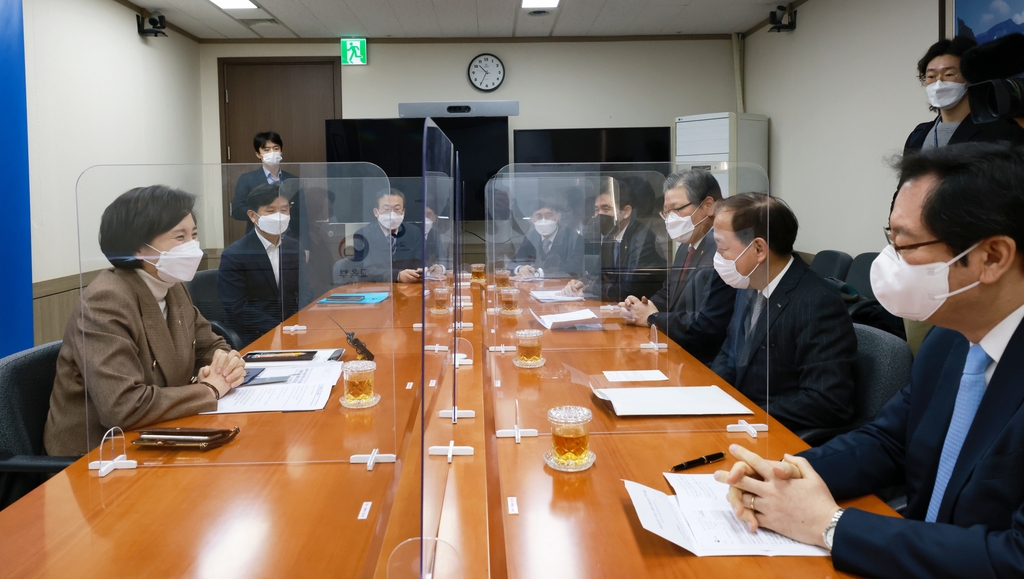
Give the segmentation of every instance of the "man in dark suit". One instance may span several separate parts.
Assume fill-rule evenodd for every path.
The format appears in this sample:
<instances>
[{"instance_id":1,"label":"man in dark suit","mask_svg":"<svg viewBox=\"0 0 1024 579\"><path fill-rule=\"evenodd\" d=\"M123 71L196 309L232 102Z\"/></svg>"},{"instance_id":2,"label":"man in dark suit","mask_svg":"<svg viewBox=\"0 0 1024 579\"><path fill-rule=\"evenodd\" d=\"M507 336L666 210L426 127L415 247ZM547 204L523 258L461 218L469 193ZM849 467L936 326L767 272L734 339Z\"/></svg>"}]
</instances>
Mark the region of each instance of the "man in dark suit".
<instances>
[{"instance_id":1,"label":"man in dark suit","mask_svg":"<svg viewBox=\"0 0 1024 579\"><path fill-rule=\"evenodd\" d=\"M1020 577L1024 575L1024 372L1024 256L1024 194L1024 150L974 142L932 150L902 159L902 187L890 219L890 243L872 266L872 283L879 301L894 314L927 320L935 325L915 359L909 385L884 407L874 422L797 456L772 463L737 447L729 449L740 459L729 473L715 473L720 480L730 483L729 501L751 528L762 526L801 541L830 548L835 569L869 577ZM839 508L835 501L875 492L896 484L906 484L908 504L902 519Z\"/></svg>"},{"instance_id":2,"label":"man in dark suit","mask_svg":"<svg viewBox=\"0 0 1024 579\"><path fill-rule=\"evenodd\" d=\"M715 203L722 198L720 185L710 171L695 169L669 175L664 185L664 203L661 215L666 224L666 230L674 242L679 243L672 268L660 289L654 294L632 294L620 304L626 322L637 325L653 325L703 363L710 365L718 353L725 338L734 307L735 290L724 283L714 270L713 260L717 247L713 234Z\"/></svg>"},{"instance_id":3,"label":"man in dark suit","mask_svg":"<svg viewBox=\"0 0 1024 579\"><path fill-rule=\"evenodd\" d=\"M534 277L542 271L545 278L571 277L579 277L583 271L584 253L584 243L581 235L561 225L562 214L564 209L550 199L539 199L530 218L533 226L526 234L509 267L515 275L526 277Z\"/></svg>"},{"instance_id":4,"label":"man in dark suit","mask_svg":"<svg viewBox=\"0 0 1024 579\"><path fill-rule=\"evenodd\" d=\"M856 336L847 309L835 287L818 276L792 251L798 228L797 218L783 201L760 193L747 193L726 198L717 204L714 235L717 245L716 270L725 282L738 289L726 340L711 369L790 429L814 427L842 427L853 418L853 371L857 348Z\"/></svg>"},{"instance_id":5,"label":"man in dark suit","mask_svg":"<svg viewBox=\"0 0 1024 579\"><path fill-rule=\"evenodd\" d=\"M261 168L240 175L236 185L231 206L231 214L234 219L247 222L247 234L253 232L253 223L248 214L249 209L247 201L249 193L258 186L265 184L280 184L283 180L294 179L295 175L282 170L281 165L283 158L283 140L279 134L272 131L258 133L254 138L253 143L256 157L262 164ZM298 237L298 218L290 225L289 233L294 237ZM298 196L291 192L286 192L286 196L293 202L298 203ZM298 211L295 211L295 217L298 217Z\"/></svg>"},{"instance_id":6,"label":"man in dark suit","mask_svg":"<svg viewBox=\"0 0 1024 579\"><path fill-rule=\"evenodd\" d=\"M229 326L238 333L244 344L248 344L275 327L298 310L299 245L296 240L284 234L290 222L290 206L288 200L281 196L278 185L263 184L252 190L247 200L249 217L255 228L223 251L218 276L218 289Z\"/></svg>"},{"instance_id":7,"label":"man in dark suit","mask_svg":"<svg viewBox=\"0 0 1024 579\"><path fill-rule=\"evenodd\" d=\"M352 271L356 271L359 281L380 282L417 283L422 280L422 267L425 238L420 228L411 223L405 223L405 195L397 189L383 189L378 196L372 213L376 221L365 226L355 233L353 240L354 255L350 262Z\"/></svg>"},{"instance_id":8,"label":"man in dark suit","mask_svg":"<svg viewBox=\"0 0 1024 579\"><path fill-rule=\"evenodd\" d=\"M585 245L585 274L582 280L570 280L564 292L571 295L589 295L605 301L619 303L630 295L646 295L655 293L665 280L665 259L658 247L655 234L644 224L637 219L629 190L621 188L614 177L601 177L598 197L593 202L593 216L584 233Z\"/></svg>"}]
</instances>

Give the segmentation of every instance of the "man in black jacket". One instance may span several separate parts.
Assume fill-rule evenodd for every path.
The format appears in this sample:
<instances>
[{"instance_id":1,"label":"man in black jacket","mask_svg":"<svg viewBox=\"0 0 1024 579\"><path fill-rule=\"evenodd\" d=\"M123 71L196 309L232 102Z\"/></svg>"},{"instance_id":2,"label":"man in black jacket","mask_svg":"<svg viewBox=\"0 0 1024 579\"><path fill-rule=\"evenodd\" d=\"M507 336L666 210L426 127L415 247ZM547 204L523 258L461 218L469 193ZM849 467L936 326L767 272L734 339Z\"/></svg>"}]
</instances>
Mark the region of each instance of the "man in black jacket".
<instances>
[{"instance_id":1,"label":"man in black jacket","mask_svg":"<svg viewBox=\"0 0 1024 579\"><path fill-rule=\"evenodd\" d=\"M255 228L222 252L218 278L218 289L227 318L228 325L238 333L244 344L248 344L275 327L298 310L299 245L296 240L283 234L290 222L290 204L280 193L278 185L263 184L255 188L248 196L248 215Z\"/></svg>"},{"instance_id":2,"label":"man in black jacket","mask_svg":"<svg viewBox=\"0 0 1024 579\"><path fill-rule=\"evenodd\" d=\"M714 267L726 283L738 289L733 316L725 342L712 367L716 373L790 429L845 426L853 419L853 372L857 349L857 341L849 314L835 286L820 278L792 250L799 226L795 215L781 200L757 192L732 196L718 203L715 218L715 237L718 255Z\"/></svg>"},{"instance_id":3,"label":"man in black jacket","mask_svg":"<svg viewBox=\"0 0 1024 579\"><path fill-rule=\"evenodd\" d=\"M284 180L296 178L293 174L281 170L283 147L283 140L278 133L271 131L258 133L254 138L253 143L256 158L260 160L262 167L239 176L231 205L231 214L234 219L247 222L247 233L252 233L254 224L248 215L249 208L247 202L249 193L258 186L265 184L279 184ZM298 219L289 230L293 237L298 237ZM286 195L293 202L298 202L298 195Z\"/></svg>"}]
</instances>

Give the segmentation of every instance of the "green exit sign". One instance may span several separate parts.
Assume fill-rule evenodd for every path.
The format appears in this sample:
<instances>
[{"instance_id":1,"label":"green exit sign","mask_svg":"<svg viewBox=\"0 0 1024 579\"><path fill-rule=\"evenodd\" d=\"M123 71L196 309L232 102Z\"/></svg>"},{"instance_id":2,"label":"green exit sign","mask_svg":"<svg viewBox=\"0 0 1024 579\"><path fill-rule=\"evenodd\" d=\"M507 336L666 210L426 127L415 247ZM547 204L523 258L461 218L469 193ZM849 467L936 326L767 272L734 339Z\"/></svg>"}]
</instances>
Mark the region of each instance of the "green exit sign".
<instances>
[{"instance_id":1,"label":"green exit sign","mask_svg":"<svg viewBox=\"0 0 1024 579\"><path fill-rule=\"evenodd\" d=\"M341 53L341 59L342 65L367 65L366 40L364 37L357 39L341 39L340 43Z\"/></svg>"}]
</instances>

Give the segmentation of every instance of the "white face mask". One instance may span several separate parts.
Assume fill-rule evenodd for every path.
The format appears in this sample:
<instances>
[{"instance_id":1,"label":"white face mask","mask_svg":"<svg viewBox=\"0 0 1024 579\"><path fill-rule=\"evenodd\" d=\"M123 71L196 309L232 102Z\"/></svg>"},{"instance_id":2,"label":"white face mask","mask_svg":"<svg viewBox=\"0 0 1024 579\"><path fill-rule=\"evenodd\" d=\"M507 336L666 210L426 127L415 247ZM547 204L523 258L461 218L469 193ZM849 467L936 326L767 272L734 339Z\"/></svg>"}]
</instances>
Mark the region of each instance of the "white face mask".
<instances>
[{"instance_id":1,"label":"white face mask","mask_svg":"<svg viewBox=\"0 0 1024 579\"><path fill-rule=\"evenodd\" d=\"M424 217L424 236L428 235L433 225L434 221L429 219L429 218Z\"/></svg>"},{"instance_id":2,"label":"white face mask","mask_svg":"<svg viewBox=\"0 0 1024 579\"><path fill-rule=\"evenodd\" d=\"M393 212L379 214L377 218L382 227L392 230L395 230L399 228L403 222L404 218L404 214L400 214Z\"/></svg>"},{"instance_id":3,"label":"white face mask","mask_svg":"<svg viewBox=\"0 0 1024 579\"><path fill-rule=\"evenodd\" d=\"M146 261L156 267L160 279L168 283L188 282L192 280L204 255L198 240L191 240L161 253L157 263ZM152 246L147 244L152 249L159 251Z\"/></svg>"},{"instance_id":4,"label":"white face mask","mask_svg":"<svg viewBox=\"0 0 1024 579\"><path fill-rule=\"evenodd\" d=\"M267 215L262 215L258 217L257 225L261 231L271 235L280 235L288 228L290 221L290 215L278 212L278 213Z\"/></svg>"},{"instance_id":5,"label":"white face mask","mask_svg":"<svg viewBox=\"0 0 1024 579\"><path fill-rule=\"evenodd\" d=\"M275 167L281 164L283 158L281 152L271 152L262 154L262 159L263 163L269 167Z\"/></svg>"},{"instance_id":6,"label":"white face mask","mask_svg":"<svg viewBox=\"0 0 1024 579\"><path fill-rule=\"evenodd\" d=\"M752 246L752 242L733 260L727 260L721 254L716 252L714 256L714 268L726 284L737 289L748 289L750 282L750 276L759 265L759 262L751 272L745 275L739 273L736 266L736 261Z\"/></svg>"},{"instance_id":7,"label":"white face mask","mask_svg":"<svg viewBox=\"0 0 1024 579\"><path fill-rule=\"evenodd\" d=\"M967 91L965 83L949 82L939 80L926 86L926 92L930 104L935 107L944 110L954 107L961 101Z\"/></svg>"},{"instance_id":8,"label":"white face mask","mask_svg":"<svg viewBox=\"0 0 1024 579\"><path fill-rule=\"evenodd\" d=\"M876 298L883 307L895 316L917 321L924 321L933 315L943 304L947 298L969 290L979 285L979 281L952 292L949 291L948 274L949 266L976 248L980 244L975 244L949 261L917 265L907 264L889 244L873 261L870 272L871 286Z\"/></svg>"},{"instance_id":9,"label":"white face mask","mask_svg":"<svg viewBox=\"0 0 1024 579\"><path fill-rule=\"evenodd\" d=\"M666 231L673 241L680 243L689 243L696 226L705 221L711 215L708 215L695 225L692 220L692 215L684 217L680 217L675 212L671 212L665 220Z\"/></svg>"},{"instance_id":10,"label":"white face mask","mask_svg":"<svg viewBox=\"0 0 1024 579\"><path fill-rule=\"evenodd\" d=\"M542 219L533 223L535 230L543 237L547 237L555 233L557 226L557 222L553 220Z\"/></svg>"}]
</instances>

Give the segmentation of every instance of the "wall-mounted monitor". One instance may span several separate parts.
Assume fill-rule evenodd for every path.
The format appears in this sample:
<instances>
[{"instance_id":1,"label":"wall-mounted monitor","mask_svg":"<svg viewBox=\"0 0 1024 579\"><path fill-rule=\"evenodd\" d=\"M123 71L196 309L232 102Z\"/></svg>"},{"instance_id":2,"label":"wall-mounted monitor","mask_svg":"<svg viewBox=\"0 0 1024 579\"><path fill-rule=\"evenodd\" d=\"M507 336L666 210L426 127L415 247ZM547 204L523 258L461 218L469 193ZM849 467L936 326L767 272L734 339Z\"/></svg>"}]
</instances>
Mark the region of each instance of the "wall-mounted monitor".
<instances>
[{"instance_id":1,"label":"wall-mounted monitor","mask_svg":"<svg viewBox=\"0 0 1024 579\"><path fill-rule=\"evenodd\" d=\"M579 129L535 129L514 131L514 160L516 164L525 163L671 163L671 127L659 127L605 128Z\"/></svg>"},{"instance_id":2,"label":"wall-mounted monitor","mask_svg":"<svg viewBox=\"0 0 1024 579\"><path fill-rule=\"evenodd\" d=\"M397 118L393 119L332 119L326 121L326 157L328 162L369 162L380 166L388 177L417 177L422 175L422 146L424 118ZM468 118L433 118L434 122L448 136L459 155L461 175L464 185L463 218L467 220L484 220L484 190L489 179L509 163L508 117L472 117Z\"/></svg>"}]
</instances>

